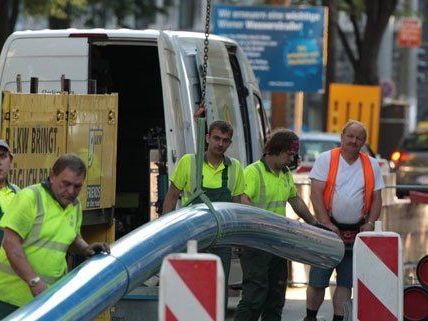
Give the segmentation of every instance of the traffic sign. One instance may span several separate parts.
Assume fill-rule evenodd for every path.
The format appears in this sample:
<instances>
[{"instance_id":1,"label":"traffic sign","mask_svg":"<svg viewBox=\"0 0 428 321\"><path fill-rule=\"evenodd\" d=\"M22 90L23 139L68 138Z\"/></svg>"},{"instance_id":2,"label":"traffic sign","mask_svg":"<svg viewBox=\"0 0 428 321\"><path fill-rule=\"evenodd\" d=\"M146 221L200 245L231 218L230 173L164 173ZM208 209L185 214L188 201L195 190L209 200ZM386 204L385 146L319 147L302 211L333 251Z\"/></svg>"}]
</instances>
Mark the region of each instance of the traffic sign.
<instances>
[{"instance_id":1,"label":"traffic sign","mask_svg":"<svg viewBox=\"0 0 428 321\"><path fill-rule=\"evenodd\" d=\"M381 232L380 229L373 232L363 232L358 234L354 245L353 260L353 287L354 291L353 310L353 320L358 321L370 321L375 320L394 321L403 319L403 288L402 265L402 246L400 237L397 233L389 232ZM378 226L381 222L376 222Z\"/></svg>"},{"instance_id":2,"label":"traffic sign","mask_svg":"<svg viewBox=\"0 0 428 321\"><path fill-rule=\"evenodd\" d=\"M212 254L172 254L167 256L162 263L160 278L159 311L159 321L187 321L191 320L206 321L224 321L224 274L221 261L218 257Z\"/></svg>"},{"instance_id":3,"label":"traffic sign","mask_svg":"<svg viewBox=\"0 0 428 321\"><path fill-rule=\"evenodd\" d=\"M415 48L420 47L422 39L422 20L418 17L401 17L398 21L398 25L397 40L399 47L406 48Z\"/></svg>"}]
</instances>

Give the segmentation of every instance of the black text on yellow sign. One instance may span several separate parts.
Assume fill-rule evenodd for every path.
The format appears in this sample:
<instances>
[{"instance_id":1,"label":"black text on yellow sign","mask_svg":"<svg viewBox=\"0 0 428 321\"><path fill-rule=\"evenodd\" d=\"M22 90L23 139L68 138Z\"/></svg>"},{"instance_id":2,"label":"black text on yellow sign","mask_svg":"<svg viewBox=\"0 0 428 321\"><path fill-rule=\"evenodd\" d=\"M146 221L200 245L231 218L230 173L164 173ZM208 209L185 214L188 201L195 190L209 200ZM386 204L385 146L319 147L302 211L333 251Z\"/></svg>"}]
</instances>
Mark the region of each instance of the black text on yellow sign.
<instances>
[{"instance_id":1,"label":"black text on yellow sign","mask_svg":"<svg viewBox=\"0 0 428 321\"><path fill-rule=\"evenodd\" d=\"M56 127L15 127L11 128L7 128L6 135L7 138L10 143L13 154L58 154L59 152L57 144L57 140L59 129Z\"/></svg>"}]
</instances>

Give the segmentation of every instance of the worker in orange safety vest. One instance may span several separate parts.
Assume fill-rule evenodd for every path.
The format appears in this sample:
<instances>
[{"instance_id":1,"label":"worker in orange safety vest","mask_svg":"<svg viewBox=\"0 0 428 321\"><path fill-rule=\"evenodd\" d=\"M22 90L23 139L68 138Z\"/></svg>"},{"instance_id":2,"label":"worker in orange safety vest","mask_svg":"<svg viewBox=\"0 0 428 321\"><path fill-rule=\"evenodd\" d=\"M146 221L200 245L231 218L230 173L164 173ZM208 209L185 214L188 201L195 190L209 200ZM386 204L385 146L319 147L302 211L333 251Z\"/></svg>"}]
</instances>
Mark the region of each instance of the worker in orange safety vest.
<instances>
[{"instance_id":1,"label":"worker in orange safety vest","mask_svg":"<svg viewBox=\"0 0 428 321\"><path fill-rule=\"evenodd\" d=\"M360 151L367 139L367 132L364 125L358 121L350 120L343 128L341 136L341 147L322 153L316 161L309 175L311 182L311 200L313 204L316 217L319 222L339 234L345 244L345 254L343 259L336 267L336 282L337 286L333 298L334 317L333 321L343 320L344 314L343 306L346 301L351 299L352 287L352 247L357 233L361 231L370 231L374 229L374 224L380 215L382 204L381 190L384 185L380 169L376 159ZM334 269L326 269L311 267L307 292L307 314L304 321L315 321L318 310L324 300L325 288L329 286L329 280Z\"/></svg>"}]
</instances>

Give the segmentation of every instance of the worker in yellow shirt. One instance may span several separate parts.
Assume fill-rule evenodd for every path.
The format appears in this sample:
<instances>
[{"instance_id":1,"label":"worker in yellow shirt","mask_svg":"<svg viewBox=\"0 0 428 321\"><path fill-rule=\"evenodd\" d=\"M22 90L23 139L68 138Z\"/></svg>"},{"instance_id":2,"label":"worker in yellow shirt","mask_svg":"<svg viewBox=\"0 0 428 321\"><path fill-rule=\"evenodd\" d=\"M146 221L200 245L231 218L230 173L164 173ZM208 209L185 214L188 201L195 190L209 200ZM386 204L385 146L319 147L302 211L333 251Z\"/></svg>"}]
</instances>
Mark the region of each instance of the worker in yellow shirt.
<instances>
[{"instance_id":1,"label":"worker in yellow shirt","mask_svg":"<svg viewBox=\"0 0 428 321\"><path fill-rule=\"evenodd\" d=\"M0 140L0 219L1 219L8 205L19 189L19 187L13 184L8 181L8 174L10 170L13 159L13 156L10 150L9 146L5 140ZM4 230L0 229L0 245L3 238L3 231Z\"/></svg>"},{"instance_id":2,"label":"worker in yellow shirt","mask_svg":"<svg viewBox=\"0 0 428 321\"><path fill-rule=\"evenodd\" d=\"M207 149L204 155L202 174L202 188L211 202L233 202L240 203L242 195L244 191L244 177L242 168L238 160L225 156L226 151L232 143L233 129L230 123L223 121L214 121L209 127L208 133L206 136ZM174 172L170 178L171 183L163 204L163 214L175 210L177 202L180 197L182 205L186 206L196 188L196 158L194 154L186 154L180 159ZM227 294L227 289L231 258L231 249L227 247L219 247L212 250L211 252L219 256L221 259L225 275L225 288ZM191 204L201 203L198 197ZM227 307L227 295L225 301Z\"/></svg>"},{"instance_id":3,"label":"worker in yellow shirt","mask_svg":"<svg viewBox=\"0 0 428 321\"><path fill-rule=\"evenodd\" d=\"M292 174L287 166L291 164L298 153L299 145L298 136L292 131L281 128L271 133L264 147L264 154L262 159L246 167L244 172L245 180L245 189L242 199L243 203L268 210L279 216L285 216L285 206L288 201L295 212L309 224L318 224L303 201L297 193ZM235 321L257 321L261 315L261 321L281 321L282 310L285 303L285 294L287 283L287 260L260 250L248 248L243 248L240 260L243 273L242 296L236 311Z\"/></svg>"},{"instance_id":4,"label":"worker in yellow shirt","mask_svg":"<svg viewBox=\"0 0 428 321\"><path fill-rule=\"evenodd\" d=\"M82 220L82 212L80 203L77 197L82 187L86 174L86 166L78 156L71 154L60 156L53 166L47 180L39 184L33 185L23 189L16 194L0 222L0 226L4 229L4 237L2 246L0 250L0 319L10 314L19 307L24 305L42 292L66 273L66 254L69 249L85 257L91 256L97 252L110 252L109 245L105 243L95 243L88 245L80 235L80 228Z\"/></svg>"}]
</instances>

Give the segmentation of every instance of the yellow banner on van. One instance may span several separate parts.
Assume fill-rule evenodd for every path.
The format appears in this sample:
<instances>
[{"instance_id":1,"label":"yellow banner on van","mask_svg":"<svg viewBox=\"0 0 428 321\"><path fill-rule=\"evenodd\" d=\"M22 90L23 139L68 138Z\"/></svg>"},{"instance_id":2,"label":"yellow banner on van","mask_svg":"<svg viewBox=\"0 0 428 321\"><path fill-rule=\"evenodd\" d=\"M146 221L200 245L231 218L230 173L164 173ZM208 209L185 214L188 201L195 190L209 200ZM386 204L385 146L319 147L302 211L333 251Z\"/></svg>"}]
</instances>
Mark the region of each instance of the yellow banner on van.
<instances>
[{"instance_id":1,"label":"yellow banner on van","mask_svg":"<svg viewBox=\"0 0 428 321\"><path fill-rule=\"evenodd\" d=\"M330 85L328 111L327 132L340 133L347 121L351 119L360 121L367 127L368 133L368 142L373 150L377 153L378 147L379 128L380 118L381 96L381 90L379 86L369 86L334 83Z\"/></svg>"},{"instance_id":2,"label":"yellow banner on van","mask_svg":"<svg viewBox=\"0 0 428 321\"><path fill-rule=\"evenodd\" d=\"M14 157L9 179L22 188L39 182L47 178L52 165L59 156L66 153L75 153L83 159L87 167L87 174L85 182L79 197L84 209L112 208L115 202L117 115L118 98L117 94L105 95L69 95L65 93L57 94L28 94L4 92L2 106L1 137L8 141Z\"/></svg>"}]
</instances>

